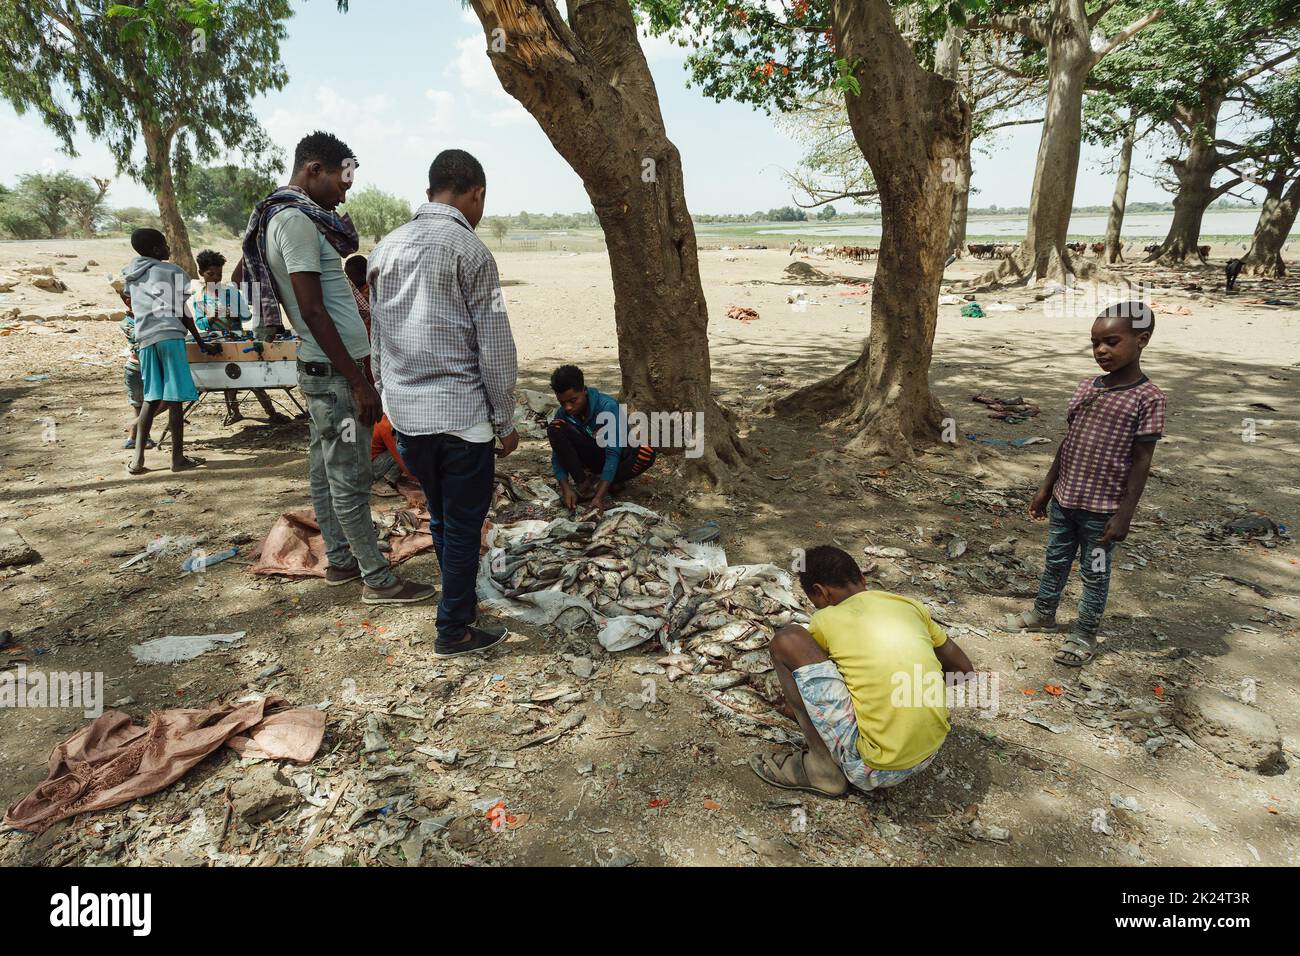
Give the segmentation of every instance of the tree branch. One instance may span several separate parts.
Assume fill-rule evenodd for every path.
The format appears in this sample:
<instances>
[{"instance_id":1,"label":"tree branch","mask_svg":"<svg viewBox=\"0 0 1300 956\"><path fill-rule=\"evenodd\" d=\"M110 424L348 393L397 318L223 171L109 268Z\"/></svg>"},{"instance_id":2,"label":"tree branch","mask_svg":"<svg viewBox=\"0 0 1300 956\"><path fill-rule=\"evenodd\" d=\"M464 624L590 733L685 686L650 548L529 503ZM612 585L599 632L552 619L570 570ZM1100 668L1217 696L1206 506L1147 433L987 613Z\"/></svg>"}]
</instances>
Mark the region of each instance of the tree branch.
<instances>
[{"instance_id":1,"label":"tree branch","mask_svg":"<svg viewBox=\"0 0 1300 956\"><path fill-rule=\"evenodd\" d=\"M1115 6L1118 0L1105 0L1097 10L1087 16L1087 20L1090 27L1095 27L1105 15L1108 12Z\"/></svg>"},{"instance_id":2,"label":"tree branch","mask_svg":"<svg viewBox=\"0 0 1300 956\"><path fill-rule=\"evenodd\" d=\"M1279 55L1245 70L1229 80L1227 86L1231 88L1244 83L1248 80L1294 57L1298 51L1292 48Z\"/></svg>"},{"instance_id":3,"label":"tree branch","mask_svg":"<svg viewBox=\"0 0 1300 956\"><path fill-rule=\"evenodd\" d=\"M1092 62L1094 66L1112 51L1164 15L1164 9L1157 9L1133 22L1110 38L1102 48L1094 53Z\"/></svg>"},{"instance_id":4,"label":"tree branch","mask_svg":"<svg viewBox=\"0 0 1300 956\"><path fill-rule=\"evenodd\" d=\"M1042 123L1045 117L1035 117L1037 118L1009 120L986 126L982 128L985 133L1005 127L1020 125L1028 125Z\"/></svg>"},{"instance_id":5,"label":"tree branch","mask_svg":"<svg viewBox=\"0 0 1300 956\"><path fill-rule=\"evenodd\" d=\"M993 31L1006 34L1011 33L1018 34L1044 46L1048 43L1048 27L1045 21L1029 16L1001 15L989 18L985 23L967 25L969 30L976 31Z\"/></svg>"}]
</instances>

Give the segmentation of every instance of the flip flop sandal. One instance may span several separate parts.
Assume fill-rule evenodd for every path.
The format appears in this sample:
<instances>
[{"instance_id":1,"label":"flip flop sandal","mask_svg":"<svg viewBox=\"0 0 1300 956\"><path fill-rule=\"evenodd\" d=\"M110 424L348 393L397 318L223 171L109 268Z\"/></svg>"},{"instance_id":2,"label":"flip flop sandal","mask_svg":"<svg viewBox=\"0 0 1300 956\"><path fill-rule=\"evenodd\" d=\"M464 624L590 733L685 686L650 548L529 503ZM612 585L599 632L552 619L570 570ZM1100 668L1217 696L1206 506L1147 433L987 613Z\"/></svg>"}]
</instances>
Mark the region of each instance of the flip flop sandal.
<instances>
[{"instance_id":1,"label":"flip flop sandal","mask_svg":"<svg viewBox=\"0 0 1300 956\"><path fill-rule=\"evenodd\" d=\"M804 791L827 797L837 797L843 795L822 790L812 785L808 777L804 762L805 751L782 751L774 753L754 754L749 758L749 765L759 778L772 785L783 789Z\"/></svg>"},{"instance_id":2,"label":"flip flop sandal","mask_svg":"<svg viewBox=\"0 0 1300 956\"><path fill-rule=\"evenodd\" d=\"M199 467L205 464L205 459L195 457L183 456L180 467L173 465L171 470L174 472L184 471Z\"/></svg>"},{"instance_id":3,"label":"flip flop sandal","mask_svg":"<svg viewBox=\"0 0 1300 956\"><path fill-rule=\"evenodd\" d=\"M1062 666L1075 667L1080 667L1090 662L1096 654L1096 645L1086 637L1078 634L1070 634L1054 657L1054 661Z\"/></svg>"},{"instance_id":4,"label":"flip flop sandal","mask_svg":"<svg viewBox=\"0 0 1300 956\"><path fill-rule=\"evenodd\" d=\"M1030 631L1044 633L1052 633L1058 631L1058 625L1055 619L1046 622L1033 609L1012 614L1007 614L1003 623L997 626L1002 630L1011 632Z\"/></svg>"}]
</instances>

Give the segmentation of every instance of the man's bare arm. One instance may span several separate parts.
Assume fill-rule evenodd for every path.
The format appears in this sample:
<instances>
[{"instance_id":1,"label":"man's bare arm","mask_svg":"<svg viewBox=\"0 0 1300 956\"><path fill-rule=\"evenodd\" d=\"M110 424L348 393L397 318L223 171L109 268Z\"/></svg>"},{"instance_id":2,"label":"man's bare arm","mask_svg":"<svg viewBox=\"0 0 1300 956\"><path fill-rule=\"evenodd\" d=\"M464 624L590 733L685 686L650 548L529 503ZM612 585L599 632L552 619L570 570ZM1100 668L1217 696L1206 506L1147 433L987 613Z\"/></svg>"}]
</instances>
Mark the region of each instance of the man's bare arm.
<instances>
[{"instance_id":1,"label":"man's bare arm","mask_svg":"<svg viewBox=\"0 0 1300 956\"><path fill-rule=\"evenodd\" d=\"M346 379L354 394L359 418L364 425L373 426L382 415L382 408L377 394L365 377L364 373L348 352L335 325L324 304L320 275L314 272L294 272L290 277L294 294L302 319L315 340L331 363Z\"/></svg>"}]
</instances>

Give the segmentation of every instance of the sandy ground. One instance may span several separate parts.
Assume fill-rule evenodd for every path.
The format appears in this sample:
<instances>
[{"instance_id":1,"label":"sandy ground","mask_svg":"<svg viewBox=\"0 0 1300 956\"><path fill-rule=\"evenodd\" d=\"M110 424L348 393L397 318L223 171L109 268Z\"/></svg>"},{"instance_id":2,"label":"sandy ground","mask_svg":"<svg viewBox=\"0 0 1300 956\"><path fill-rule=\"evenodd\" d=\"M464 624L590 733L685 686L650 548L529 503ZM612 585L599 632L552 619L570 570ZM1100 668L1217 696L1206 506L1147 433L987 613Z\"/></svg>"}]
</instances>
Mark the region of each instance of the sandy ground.
<instances>
[{"instance_id":1,"label":"sandy ground","mask_svg":"<svg viewBox=\"0 0 1300 956\"><path fill-rule=\"evenodd\" d=\"M301 705L329 702L326 744L311 766L285 769L300 791L328 798L349 787L315 845L303 851L317 818L307 803L259 826L223 821L228 787L249 771L232 752L220 752L163 793L32 835L0 832L0 861L37 863L295 865L303 863L422 864L1292 864L1300 862L1296 556L1289 542L1225 539L1217 530L1236 515L1260 513L1294 529L1299 485L1295 402L1300 374L1300 309L1261 304L1263 299L1298 300L1296 284L1243 279L1235 297L1223 294L1221 268L1151 271L1158 302L1191 314L1162 313L1143 367L1169 398L1168 431L1112 585L1101 656L1081 673L1052 664L1056 637L999 632L994 623L1024 604L1041 561L1046 529L1024 515L1024 503L1050 461L1054 444L991 448L965 440L904 463L851 460L836 452L846 436L819 422L779 420L759 410L766 399L834 372L859 352L870 301L851 285L798 286L782 273L791 258L777 250L702 253L717 396L737 412L755 462L718 494L683 489L666 461L628 495L687 524L716 517L730 561L787 561L790 547L833 541L872 564L875 584L927 600L979 668L998 672L1002 697L996 718L954 710L954 730L931 770L896 790L830 801L766 788L744 764L759 741L682 688L659 679L656 703L637 705L650 649L606 655L592 637L519 627L503 648L477 660L437 661L432 654L432 608L364 609L355 590L249 576L245 553L281 512L307 505L305 425L222 427L217 401L200 407L187 434L209 466L196 473L126 476L121 445L127 420L117 323L83 319L115 309L104 276L129 258L125 240L0 244L0 279L27 265L51 264L70 291L50 294L25 285L0 297L0 315L78 317L13 324L0 344L0 526L17 528L43 560L0 572L0 625L15 634L0 666L105 673L105 698L141 721L152 710L274 691ZM1027 309L964 319L955 304L942 306L931 382L961 435L1060 438L1065 403L1079 380L1096 372L1088 350L1089 307L1067 319L1020 290L1000 296ZM525 386L542 389L554 364L576 361L606 390L618 390L611 283L604 254L516 253L500 260ZM1236 697L1248 680L1280 727L1292 770L1263 777L1218 760L1169 725L1174 699L1201 685ZM43 780L48 751L83 722L79 710L0 710L0 801L7 805ZM119 572L121 562L158 535L206 534L209 552L237 544L242 555L201 575L182 576L177 559ZM173 667L134 664L127 646L148 637L247 630L245 641ZM975 392L1019 393L1042 406L1042 416L1007 426L969 400ZM506 468L526 477L546 473L542 442L528 439ZM584 722L557 741L516 751L518 743L577 710ZM515 828L494 833L474 801L503 797ZM362 757L360 738L374 716L391 749ZM422 839L383 808L397 805L433 822ZM410 576L437 581L436 558L424 554L405 566ZM869 278L875 266L811 261L830 272ZM1018 565L993 560L987 546L1011 536ZM762 318L749 324L724 318L731 303L754 307ZM953 532L969 540L968 553L949 562L943 544ZM460 750L453 766L431 761L415 747ZM863 548L903 548L907 558L868 557ZM973 277L983 266L963 259L948 275ZM559 687L581 694L576 703L549 704ZM786 301L800 287L811 300L801 312ZM1259 584L1271 597L1223 578L1225 573ZM1256 441L1242 441L1244 418L1256 419ZM1079 592L1072 582L1063 608L1066 621Z\"/></svg>"}]
</instances>

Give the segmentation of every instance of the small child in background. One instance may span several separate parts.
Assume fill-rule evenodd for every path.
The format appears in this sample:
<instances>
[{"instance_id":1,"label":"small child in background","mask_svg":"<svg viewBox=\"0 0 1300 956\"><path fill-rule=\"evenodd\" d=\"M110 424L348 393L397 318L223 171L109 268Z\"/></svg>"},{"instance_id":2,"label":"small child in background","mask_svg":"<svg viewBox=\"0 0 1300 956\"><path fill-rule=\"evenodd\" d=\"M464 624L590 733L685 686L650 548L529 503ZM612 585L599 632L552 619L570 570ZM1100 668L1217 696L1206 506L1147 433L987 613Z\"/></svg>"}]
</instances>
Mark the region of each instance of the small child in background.
<instances>
[{"instance_id":1,"label":"small child in background","mask_svg":"<svg viewBox=\"0 0 1300 956\"><path fill-rule=\"evenodd\" d=\"M190 371L185 348L186 331L193 336L200 349L210 354L221 350L216 344L204 342L186 306L185 295L190 279L184 270L169 261L170 250L163 234L156 229L142 228L132 232L131 244L137 255L123 271L124 286L135 322L134 332L138 351L143 390L141 409L135 432L136 442L128 469L131 474L144 474L144 453L148 445L153 419L164 404L168 410L172 452L172 471L177 472L197 467L203 461L184 456L184 403L197 400L198 396Z\"/></svg>"},{"instance_id":2,"label":"small child in background","mask_svg":"<svg viewBox=\"0 0 1300 956\"><path fill-rule=\"evenodd\" d=\"M136 344L134 315L131 310L129 297L124 290L124 280L119 276L110 280L111 285L122 301L126 309L126 313L120 324L120 328L127 340L129 348L128 357L124 367L124 380L129 402L133 410L128 437L123 443L123 449L134 449L138 417L143 399L143 386L141 378L138 349ZM154 447L154 442L150 440L147 447Z\"/></svg>"},{"instance_id":3,"label":"small child in background","mask_svg":"<svg viewBox=\"0 0 1300 956\"><path fill-rule=\"evenodd\" d=\"M1079 667L1093 659L1099 630L1106 603L1116 544L1127 539L1130 523L1146 484L1156 442L1163 436L1166 402L1164 394L1143 374L1139 360L1154 331L1154 314L1147 304L1135 300L1111 306L1097 317L1090 332L1094 359L1105 374L1080 382L1067 408L1067 433L1043 482L1027 509L1034 520L1049 517L1049 536L1038 596L1031 610L1008 615L1003 630L1056 631L1056 612L1076 556L1083 588L1076 621L1054 660L1062 666Z\"/></svg>"},{"instance_id":4,"label":"small child in background","mask_svg":"<svg viewBox=\"0 0 1300 956\"><path fill-rule=\"evenodd\" d=\"M191 296L190 305L196 326L200 332L214 332L222 335L243 333L245 320L251 319L251 310L236 284L222 282L226 258L216 250L206 249L197 253L196 260L202 285ZM286 423L291 420L275 408L265 389L256 388L251 390L272 424ZM245 418L239 410L238 389L225 389L224 394L227 410L223 425L229 426Z\"/></svg>"}]
</instances>

